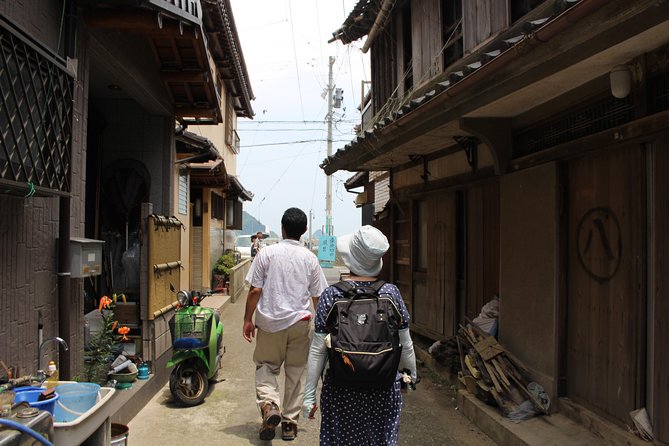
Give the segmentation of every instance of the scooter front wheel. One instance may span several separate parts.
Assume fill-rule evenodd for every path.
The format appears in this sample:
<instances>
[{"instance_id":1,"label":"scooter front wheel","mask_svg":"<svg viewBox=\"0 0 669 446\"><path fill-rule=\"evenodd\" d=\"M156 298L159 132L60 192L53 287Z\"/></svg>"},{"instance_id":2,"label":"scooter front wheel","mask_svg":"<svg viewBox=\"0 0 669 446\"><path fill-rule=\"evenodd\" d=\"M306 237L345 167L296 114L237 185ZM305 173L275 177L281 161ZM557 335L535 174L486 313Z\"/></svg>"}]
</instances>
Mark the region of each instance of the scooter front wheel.
<instances>
[{"instance_id":1,"label":"scooter front wheel","mask_svg":"<svg viewBox=\"0 0 669 446\"><path fill-rule=\"evenodd\" d=\"M206 373L201 365L195 361L185 361L176 366L170 376L170 383L169 381L170 390L177 403L183 406L190 407L200 404L204 399L207 394L209 385Z\"/></svg>"}]
</instances>

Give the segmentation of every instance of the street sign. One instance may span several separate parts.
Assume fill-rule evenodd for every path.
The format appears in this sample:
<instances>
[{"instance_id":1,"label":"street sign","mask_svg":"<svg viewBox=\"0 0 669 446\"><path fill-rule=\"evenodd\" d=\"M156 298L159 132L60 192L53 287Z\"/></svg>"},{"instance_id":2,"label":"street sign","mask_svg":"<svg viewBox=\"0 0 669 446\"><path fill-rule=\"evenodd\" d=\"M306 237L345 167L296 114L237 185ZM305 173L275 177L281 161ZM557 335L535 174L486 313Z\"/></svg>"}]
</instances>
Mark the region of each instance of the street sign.
<instances>
[{"instance_id":1,"label":"street sign","mask_svg":"<svg viewBox=\"0 0 669 446\"><path fill-rule=\"evenodd\" d=\"M336 256L336 236L320 236L319 239L318 254L318 258L322 267L327 268L333 268Z\"/></svg>"}]
</instances>

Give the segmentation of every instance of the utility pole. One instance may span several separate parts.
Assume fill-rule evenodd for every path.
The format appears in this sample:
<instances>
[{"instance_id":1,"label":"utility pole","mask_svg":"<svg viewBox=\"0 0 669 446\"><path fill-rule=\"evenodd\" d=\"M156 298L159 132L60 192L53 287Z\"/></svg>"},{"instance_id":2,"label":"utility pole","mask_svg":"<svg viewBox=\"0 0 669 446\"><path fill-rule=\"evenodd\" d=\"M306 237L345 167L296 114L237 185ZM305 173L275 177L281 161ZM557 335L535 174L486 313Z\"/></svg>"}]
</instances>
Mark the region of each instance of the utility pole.
<instances>
[{"instance_id":1,"label":"utility pole","mask_svg":"<svg viewBox=\"0 0 669 446\"><path fill-rule=\"evenodd\" d=\"M312 223L313 215L312 217L313 210L309 209L309 225L308 223L309 230L308 228L309 235L308 244L308 248L311 249L313 248L313 240Z\"/></svg>"},{"instance_id":2,"label":"utility pole","mask_svg":"<svg viewBox=\"0 0 669 446\"><path fill-rule=\"evenodd\" d=\"M328 110L327 115L327 153L328 159L332 154L332 137L333 115L333 92L334 88L333 81L333 67L335 60L334 56L329 56L329 77L327 91ZM325 234L330 236L333 235L332 216L332 176L327 174L326 183L326 215Z\"/></svg>"}]
</instances>

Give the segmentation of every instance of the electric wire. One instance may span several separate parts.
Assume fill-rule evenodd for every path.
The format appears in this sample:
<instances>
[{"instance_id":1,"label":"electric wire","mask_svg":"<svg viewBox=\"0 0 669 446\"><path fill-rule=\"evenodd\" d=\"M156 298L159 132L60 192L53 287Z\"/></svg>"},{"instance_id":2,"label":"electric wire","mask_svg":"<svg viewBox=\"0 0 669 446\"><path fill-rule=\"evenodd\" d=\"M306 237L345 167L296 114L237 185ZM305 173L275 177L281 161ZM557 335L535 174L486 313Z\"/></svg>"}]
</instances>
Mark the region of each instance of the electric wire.
<instances>
[{"instance_id":1,"label":"electric wire","mask_svg":"<svg viewBox=\"0 0 669 446\"><path fill-rule=\"evenodd\" d=\"M281 145L300 144L316 142L326 142L328 139L314 139L310 140L305 140L295 141L281 142L261 144L249 145L243 145L240 147L245 148L261 147L270 146ZM349 140L333 140L333 142L349 142Z\"/></svg>"},{"instance_id":2,"label":"electric wire","mask_svg":"<svg viewBox=\"0 0 669 446\"><path fill-rule=\"evenodd\" d=\"M242 121L238 123L245 124L243 123L254 124L277 123L286 123L290 124L301 123L315 123L324 124L327 122L324 120L266 120L262 121L258 120L252 120L254 121L248 120L250 121ZM343 122L356 124L359 122L356 120L344 120Z\"/></svg>"},{"instance_id":3,"label":"electric wire","mask_svg":"<svg viewBox=\"0 0 669 446\"><path fill-rule=\"evenodd\" d=\"M295 41L295 35L291 4L291 0L288 0L288 6L290 18L291 32L293 46L293 50L295 58L295 64L299 96L300 100L300 105L303 119L304 117L304 110L302 94L302 90L300 80L299 66L297 62L297 53Z\"/></svg>"}]
</instances>

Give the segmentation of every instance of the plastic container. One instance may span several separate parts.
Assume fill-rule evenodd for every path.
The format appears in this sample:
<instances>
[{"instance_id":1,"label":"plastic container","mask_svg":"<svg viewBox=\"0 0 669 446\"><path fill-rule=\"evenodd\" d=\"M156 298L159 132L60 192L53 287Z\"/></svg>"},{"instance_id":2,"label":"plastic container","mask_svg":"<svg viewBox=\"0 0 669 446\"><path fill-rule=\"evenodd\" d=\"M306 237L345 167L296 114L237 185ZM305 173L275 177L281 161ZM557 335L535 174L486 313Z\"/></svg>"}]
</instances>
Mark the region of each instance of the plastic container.
<instances>
[{"instance_id":1,"label":"plastic container","mask_svg":"<svg viewBox=\"0 0 669 446\"><path fill-rule=\"evenodd\" d=\"M59 399L59 394L56 390L54 397L43 401L38 401L40 394L43 394L44 389L40 389L38 390L26 390L15 393L14 403L27 402L31 406L41 410L45 410L54 415L55 407Z\"/></svg>"},{"instance_id":2,"label":"plastic container","mask_svg":"<svg viewBox=\"0 0 669 446\"><path fill-rule=\"evenodd\" d=\"M46 390L42 387L32 386L23 386L21 387L17 387L12 389L13 391L17 393L26 391L37 390L43 391Z\"/></svg>"},{"instance_id":3,"label":"plastic container","mask_svg":"<svg viewBox=\"0 0 669 446\"><path fill-rule=\"evenodd\" d=\"M144 364L141 364L138 368L138 374L137 378L140 379L144 380L149 378L149 369L148 365Z\"/></svg>"},{"instance_id":4,"label":"plastic container","mask_svg":"<svg viewBox=\"0 0 669 446\"><path fill-rule=\"evenodd\" d=\"M48 372L47 384L47 388L51 388L56 386L58 382L59 378L59 374L55 363L53 360L49 362L47 374Z\"/></svg>"},{"instance_id":5,"label":"plastic container","mask_svg":"<svg viewBox=\"0 0 669 446\"><path fill-rule=\"evenodd\" d=\"M129 434L129 430L128 426L121 424L115 423L111 423L111 446L127 446L127 441Z\"/></svg>"},{"instance_id":6,"label":"plastic container","mask_svg":"<svg viewBox=\"0 0 669 446\"><path fill-rule=\"evenodd\" d=\"M97 403L99 397L100 385L93 383L71 383L57 386L56 391L60 397L55 407L54 416L56 422L67 422L72 421L90 409Z\"/></svg>"}]
</instances>

